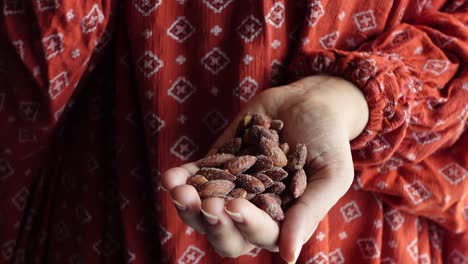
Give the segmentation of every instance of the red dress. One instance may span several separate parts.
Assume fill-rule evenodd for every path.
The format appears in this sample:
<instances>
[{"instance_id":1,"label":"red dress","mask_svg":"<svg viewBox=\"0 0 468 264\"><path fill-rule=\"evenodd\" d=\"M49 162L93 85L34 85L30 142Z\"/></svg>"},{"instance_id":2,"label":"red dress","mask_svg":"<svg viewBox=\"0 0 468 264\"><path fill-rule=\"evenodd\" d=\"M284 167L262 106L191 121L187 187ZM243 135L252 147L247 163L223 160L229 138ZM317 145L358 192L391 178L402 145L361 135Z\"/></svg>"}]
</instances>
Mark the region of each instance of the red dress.
<instances>
[{"instance_id":1,"label":"red dress","mask_svg":"<svg viewBox=\"0 0 468 264\"><path fill-rule=\"evenodd\" d=\"M257 249L237 259L220 260L203 237L182 223L166 193L157 187L159 173L171 167L202 157L210 145L244 104L263 90L301 77L320 73L340 76L353 82L365 93L370 109L370 120L365 130L352 144L356 173L355 182L348 192L332 209L301 252L298 263L468 263L468 188L466 123L468 110L468 3L464 1L420 0L378 1L341 1L319 0L302 1L202 0L97 0L89 1L38 0L34 1L3 0L1 5L0 72L0 263L222 263L282 263L278 254Z\"/></svg>"}]
</instances>

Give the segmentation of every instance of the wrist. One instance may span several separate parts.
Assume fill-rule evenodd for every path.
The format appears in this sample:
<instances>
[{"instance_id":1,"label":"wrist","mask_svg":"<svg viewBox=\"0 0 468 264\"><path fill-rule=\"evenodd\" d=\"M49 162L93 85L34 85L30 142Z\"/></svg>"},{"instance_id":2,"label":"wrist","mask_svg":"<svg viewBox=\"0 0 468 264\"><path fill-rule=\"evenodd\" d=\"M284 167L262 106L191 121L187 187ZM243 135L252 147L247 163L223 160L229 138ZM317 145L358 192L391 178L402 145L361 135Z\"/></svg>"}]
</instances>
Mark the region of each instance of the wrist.
<instances>
[{"instance_id":1,"label":"wrist","mask_svg":"<svg viewBox=\"0 0 468 264\"><path fill-rule=\"evenodd\" d=\"M352 83L342 78L322 75L318 75L304 78L292 84L295 89L299 89L307 99L313 104L317 104L327 108L330 113L335 116L335 119L345 131L350 141L360 135L366 126L369 118L369 109L364 95L358 87Z\"/></svg>"}]
</instances>

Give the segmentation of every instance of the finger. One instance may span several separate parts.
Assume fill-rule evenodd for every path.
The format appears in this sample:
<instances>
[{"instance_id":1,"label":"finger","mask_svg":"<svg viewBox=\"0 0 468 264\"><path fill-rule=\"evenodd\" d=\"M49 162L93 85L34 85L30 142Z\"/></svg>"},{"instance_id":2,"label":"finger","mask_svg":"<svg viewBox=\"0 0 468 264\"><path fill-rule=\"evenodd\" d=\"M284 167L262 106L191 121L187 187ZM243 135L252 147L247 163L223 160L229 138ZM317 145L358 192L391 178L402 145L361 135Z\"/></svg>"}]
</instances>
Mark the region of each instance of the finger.
<instances>
[{"instance_id":1,"label":"finger","mask_svg":"<svg viewBox=\"0 0 468 264\"><path fill-rule=\"evenodd\" d=\"M234 258L245 254L252 250L254 246L246 240L239 231L231 219L226 213L224 199L220 198L209 198L202 201L202 212L204 219L206 235L211 244L221 256Z\"/></svg>"},{"instance_id":2,"label":"finger","mask_svg":"<svg viewBox=\"0 0 468 264\"><path fill-rule=\"evenodd\" d=\"M164 172L161 177L160 182L161 187L165 190L170 190L177 186L184 185L189 177L193 175L198 171L198 168L195 161L191 163L188 163L181 166L172 168Z\"/></svg>"},{"instance_id":3,"label":"finger","mask_svg":"<svg viewBox=\"0 0 468 264\"><path fill-rule=\"evenodd\" d=\"M321 220L348 189L351 184L353 176L353 169L351 157L345 154L346 158L324 166L318 169L314 169L314 175L310 176L306 190L303 194L286 213L284 222L282 223L279 246L281 258L289 262L295 262L299 254L303 244L307 242L312 235Z\"/></svg>"},{"instance_id":4,"label":"finger","mask_svg":"<svg viewBox=\"0 0 468 264\"><path fill-rule=\"evenodd\" d=\"M235 223L241 234L251 243L259 247L267 249L273 252L278 252L277 242L279 237L279 224L273 220L270 216L247 200L238 198L233 200L226 205L226 211L231 218Z\"/></svg>"},{"instance_id":5,"label":"finger","mask_svg":"<svg viewBox=\"0 0 468 264\"><path fill-rule=\"evenodd\" d=\"M193 186L189 185L180 185L173 188L170 192L172 201L178 212L180 218L189 226L198 232L202 234L206 233L203 222L201 214L201 201L198 194L196 190Z\"/></svg>"}]
</instances>

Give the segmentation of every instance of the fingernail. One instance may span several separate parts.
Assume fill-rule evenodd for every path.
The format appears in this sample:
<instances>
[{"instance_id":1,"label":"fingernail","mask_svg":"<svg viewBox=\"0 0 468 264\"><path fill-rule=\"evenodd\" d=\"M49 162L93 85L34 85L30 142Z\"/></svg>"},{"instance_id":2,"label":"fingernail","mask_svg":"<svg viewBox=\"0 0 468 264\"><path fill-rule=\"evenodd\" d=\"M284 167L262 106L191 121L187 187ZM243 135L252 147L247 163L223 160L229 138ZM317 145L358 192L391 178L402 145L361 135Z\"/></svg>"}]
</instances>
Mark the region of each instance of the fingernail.
<instances>
[{"instance_id":1,"label":"fingernail","mask_svg":"<svg viewBox=\"0 0 468 264\"><path fill-rule=\"evenodd\" d=\"M171 199L174 204L176 208L182 211L186 210L187 207L179 202L171 198Z\"/></svg>"},{"instance_id":2,"label":"fingernail","mask_svg":"<svg viewBox=\"0 0 468 264\"><path fill-rule=\"evenodd\" d=\"M214 225L218 223L219 219L217 216L213 215L208 213L202 209L200 209L203 214L204 215L206 220L209 224Z\"/></svg>"},{"instance_id":3,"label":"fingernail","mask_svg":"<svg viewBox=\"0 0 468 264\"><path fill-rule=\"evenodd\" d=\"M241 214L239 213L232 212L230 211L225 207L225 210L230 217L236 222L241 223L243 223L243 218Z\"/></svg>"},{"instance_id":4,"label":"fingernail","mask_svg":"<svg viewBox=\"0 0 468 264\"><path fill-rule=\"evenodd\" d=\"M162 189L162 190L167 192L168 190L164 188L164 187L160 182L159 185L160 189Z\"/></svg>"}]
</instances>

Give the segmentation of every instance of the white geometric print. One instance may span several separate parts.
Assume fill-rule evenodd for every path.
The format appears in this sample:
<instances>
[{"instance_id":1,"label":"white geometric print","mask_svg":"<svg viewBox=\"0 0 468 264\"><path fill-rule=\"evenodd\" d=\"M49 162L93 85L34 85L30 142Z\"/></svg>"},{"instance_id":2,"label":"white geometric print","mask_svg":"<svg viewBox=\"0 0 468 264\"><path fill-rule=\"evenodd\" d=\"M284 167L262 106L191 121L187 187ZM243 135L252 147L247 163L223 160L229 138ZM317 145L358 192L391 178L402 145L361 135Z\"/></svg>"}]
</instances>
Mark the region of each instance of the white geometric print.
<instances>
[{"instance_id":1,"label":"white geometric print","mask_svg":"<svg viewBox=\"0 0 468 264\"><path fill-rule=\"evenodd\" d=\"M163 120L158 116L152 112L150 112L145 115L144 121L148 128L151 135L154 135L162 129L165 125L165 121Z\"/></svg>"},{"instance_id":2,"label":"white geometric print","mask_svg":"<svg viewBox=\"0 0 468 264\"><path fill-rule=\"evenodd\" d=\"M415 139L417 143L422 145L431 143L440 139L441 137L442 136L438 133L434 131L423 131L419 132L415 131L412 134L413 138Z\"/></svg>"},{"instance_id":3,"label":"white geometric print","mask_svg":"<svg viewBox=\"0 0 468 264\"><path fill-rule=\"evenodd\" d=\"M411 258L415 261L419 260L418 259L419 252L418 248L417 239L415 239L409 244L408 244L407 248L406 248Z\"/></svg>"},{"instance_id":4,"label":"white geometric print","mask_svg":"<svg viewBox=\"0 0 468 264\"><path fill-rule=\"evenodd\" d=\"M320 38L319 42L324 49L330 49L334 48L335 45L337 40L339 37L340 33L337 31L335 31Z\"/></svg>"},{"instance_id":5,"label":"white geometric print","mask_svg":"<svg viewBox=\"0 0 468 264\"><path fill-rule=\"evenodd\" d=\"M462 181L467 177L468 173L468 171L460 165L457 163L451 163L440 169L439 172L440 173L452 184L457 184Z\"/></svg>"},{"instance_id":6,"label":"white geometric print","mask_svg":"<svg viewBox=\"0 0 468 264\"><path fill-rule=\"evenodd\" d=\"M265 18L266 22L270 24L277 29L280 28L283 23L285 19L285 9L284 4L280 2L276 2L272 7L269 12L266 16Z\"/></svg>"},{"instance_id":7,"label":"white geometric print","mask_svg":"<svg viewBox=\"0 0 468 264\"><path fill-rule=\"evenodd\" d=\"M168 29L167 34L181 44L195 32L195 29L190 23L184 16L181 16L176 19Z\"/></svg>"},{"instance_id":8,"label":"white geometric print","mask_svg":"<svg viewBox=\"0 0 468 264\"><path fill-rule=\"evenodd\" d=\"M306 262L306 264L324 264L328 263L328 257L322 252L320 252L318 253Z\"/></svg>"},{"instance_id":9,"label":"white geometric print","mask_svg":"<svg viewBox=\"0 0 468 264\"><path fill-rule=\"evenodd\" d=\"M66 88L69 84L67 74L69 73L65 72L66 71L62 72L49 81L49 94L53 100L54 99L64 90L62 89Z\"/></svg>"},{"instance_id":10,"label":"white geometric print","mask_svg":"<svg viewBox=\"0 0 468 264\"><path fill-rule=\"evenodd\" d=\"M197 146L191 139L186 136L181 136L175 143L171 148L170 151L172 154L184 161L189 159L196 151L198 147Z\"/></svg>"},{"instance_id":11,"label":"white geometric print","mask_svg":"<svg viewBox=\"0 0 468 264\"><path fill-rule=\"evenodd\" d=\"M64 47L63 36L61 33L56 33L58 34L53 34L43 38L42 41L43 46L44 54L45 55L47 60L48 60L54 57L58 54L63 52L64 51Z\"/></svg>"},{"instance_id":12,"label":"white geometric print","mask_svg":"<svg viewBox=\"0 0 468 264\"><path fill-rule=\"evenodd\" d=\"M325 13L324 9L320 0L312 0L309 6L309 15L307 16L308 26L311 27L315 26L320 18L325 14Z\"/></svg>"},{"instance_id":13,"label":"white geometric print","mask_svg":"<svg viewBox=\"0 0 468 264\"><path fill-rule=\"evenodd\" d=\"M203 0L204 3L211 9L216 13L219 13L223 11L233 0Z\"/></svg>"},{"instance_id":14,"label":"white geometric print","mask_svg":"<svg viewBox=\"0 0 468 264\"><path fill-rule=\"evenodd\" d=\"M355 201L353 201L349 203L340 208L340 211L343 216L344 220L347 222L349 222L353 220L362 216L362 215Z\"/></svg>"},{"instance_id":15,"label":"white geometric print","mask_svg":"<svg viewBox=\"0 0 468 264\"><path fill-rule=\"evenodd\" d=\"M466 256L462 253L459 251L455 249L449 254L448 259L448 264L466 264L467 262Z\"/></svg>"},{"instance_id":16,"label":"white geometric print","mask_svg":"<svg viewBox=\"0 0 468 264\"><path fill-rule=\"evenodd\" d=\"M328 259L330 264L341 264L345 263L345 259L340 249L339 248L333 251L328 254Z\"/></svg>"},{"instance_id":17,"label":"white geometric print","mask_svg":"<svg viewBox=\"0 0 468 264\"><path fill-rule=\"evenodd\" d=\"M143 55L137 60L137 66L139 70L143 73L146 78L150 77L157 72L164 66L164 62L160 59L151 51L145 51Z\"/></svg>"},{"instance_id":18,"label":"white geometric print","mask_svg":"<svg viewBox=\"0 0 468 264\"><path fill-rule=\"evenodd\" d=\"M242 81L239 85L239 86L235 88L234 93L234 95L238 96L241 100L246 102L250 100L255 94L255 93L258 88L258 84L254 79L250 77L245 77Z\"/></svg>"},{"instance_id":19,"label":"white geometric print","mask_svg":"<svg viewBox=\"0 0 468 264\"><path fill-rule=\"evenodd\" d=\"M252 15L251 15L246 18L245 18L237 29L237 31L240 36L244 41L248 43L252 41L262 30L262 24L259 19L256 18Z\"/></svg>"},{"instance_id":20,"label":"white geometric print","mask_svg":"<svg viewBox=\"0 0 468 264\"><path fill-rule=\"evenodd\" d=\"M96 30L98 26L98 24L102 24L104 20L104 16L101 10L98 5L99 4L94 4L93 6L87 15L83 17L81 24L83 33L86 34L90 33Z\"/></svg>"},{"instance_id":21,"label":"white geometric print","mask_svg":"<svg viewBox=\"0 0 468 264\"><path fill-rule=\"evenodd\" d=\"M144 16L149 16L162 2L162 0L133 0L134 5L139 12Z\"/></svg>"},{"instance_id":22,"label":"white geometric print","mask_svg":"<svg viewBox=\"0 0 468 264\"><path fill-rule=\"evenodd\" d=\"M37 0L38 7L39 11L41 11L57 9L60 5L58 1L59 0Z\"/></svg>"},{"instance_id":23,"label":"white geometric print","mask_svg":"<svg viewBox=\"0 0 468 264\"><path fill-rule=\"evenodd\" d=\"M424 65L422 70L430 72L437 76L441 75L441 74L447 70L450 63L446 60L430 59Z\"/></svg>"},{"instance_id":24,"label":"white geometric print","mask_svg":"<svg viewBox=\"0 0 468 264\"><path fill-rule=\"evenodd\" d=\"M205 252L196 247L192 245L190 245L184 252L182 255L178 260L178 264L196 264L202 259L205 254Z\"/></svg>"},{"instance_id":25,"label":"white geometric print","mask_svg":"<svg viewBox=\"0 0 468 264\"><path fill-rule=\"evenodd\" d=\"M392 230L396 231L397 230L401 227L404 222L405 219L399 210L395 209L394 209L386 213L385 214L385 218L387 222L390 226Z\"/></svg>"},{"instance_id":26,"label":"white geometric print","mask_svg":"<svg viewBox=\"0 0 468 264\"><path fill-rule=\"evenodd\" d=\"M431 194L427 189L419 180L415 180L413 183L404 185L404 190L410 198L414 204L418 204L431 197Z\"/></svg>"},{"instance_id":27,"label":"white geometric print","mask_svg":"<svg viewBox=\"0 0 468 264\"><path fill-rule=\"evenodd\" d=\"M216 74L226 67L228 63L229 64L230 60L225 53L220 50L219 48L215 47L202 58L201 63L207 70L213 74Z\"/></svg>"},{"instance_id":28,"label":"white geometric print","mask_svg":"<svg viewBox=\"0 0 468 264\"><path fill-rule=\"evenodd\" d=\"M24 4L27 3L23 0L5 0L4 3L4 15L9 15L20 14L24 12Z\"/></svg>"},{"instance_id":29,"label":"white geometric print","mask_svg":"<svg viewBox=\"0 0 468 264\"><path fill-rule=\"evenodd\" d=\"M178 103L183 103L196 91L196 87L193 86L191 82L190 82L184 77L179 77L173 84L168 91L168 94L175 99Z\"/></svg>"},{"instance_id":30,"label":"white geometric print","mask_svg":"<svg viewBox=\"0 0 468 264\"><path fill-rule=\"evenodd\" d=\"M357 27L359 31L363 32L375 29L377 26L375 17L374 12L373 10L366 10L368 11L361 12L354 15L353 16L354 22Z\"/></svg>"},{"instance_id":31,"label":"white geometric print","mask_svg":"<svg viewBox=\"0 0 468 264\"><path fill-rule=\"evenodd\" d=\"M357 243L360 249L362 256L366 259L374 259L379 257L380 256L380 252L377 244L373 238L367 238L365 239L359 239L358 238Z\"/></svg>"}]
</instances>

